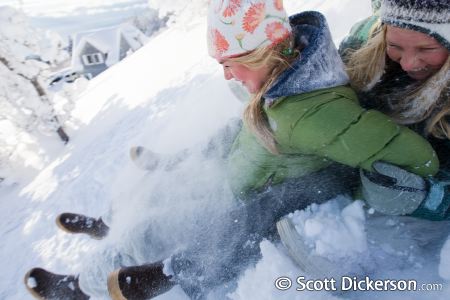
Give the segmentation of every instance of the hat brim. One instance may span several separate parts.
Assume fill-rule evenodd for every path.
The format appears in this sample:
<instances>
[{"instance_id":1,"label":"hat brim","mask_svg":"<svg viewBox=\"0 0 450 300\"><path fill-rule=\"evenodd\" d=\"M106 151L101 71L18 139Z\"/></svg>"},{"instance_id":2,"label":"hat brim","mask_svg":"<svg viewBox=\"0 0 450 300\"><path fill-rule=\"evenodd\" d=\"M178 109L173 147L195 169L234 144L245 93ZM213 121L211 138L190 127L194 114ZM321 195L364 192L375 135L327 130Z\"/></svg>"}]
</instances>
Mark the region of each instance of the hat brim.
<instances>
[{"instance_id":1,"label":"hat brim","mask_svg":"<svg viewBox=\"0 0 450 300\"><path fill-rule=\"evenodd\" d=\"M409 21L397 19L385 18L387 19L383 19L383 23L397 27L417 31L428 35L434 38L441 44L450 51L450 35L449 24L443 23L429 24L431 23Z\"/></svg>"}]
</instances>

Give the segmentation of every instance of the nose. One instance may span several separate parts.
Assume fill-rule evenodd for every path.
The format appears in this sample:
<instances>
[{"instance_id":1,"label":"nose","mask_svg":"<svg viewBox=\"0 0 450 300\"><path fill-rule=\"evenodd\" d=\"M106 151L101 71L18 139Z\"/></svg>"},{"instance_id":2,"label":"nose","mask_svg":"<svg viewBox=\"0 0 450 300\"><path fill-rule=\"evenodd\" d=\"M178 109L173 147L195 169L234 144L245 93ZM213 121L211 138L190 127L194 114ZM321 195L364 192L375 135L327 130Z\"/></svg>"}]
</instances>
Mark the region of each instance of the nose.
<instances>
[{"instance_id":1,"label":"nose","mask_svg":"<svg viewBox=\"0 0 450 300\"><path fill-rule=\"evenodd\" d=\"M400 60L400 64L403 70L407 72L417 70L423 67L417 54L415 53L403 53L403 54Z\"/></svg>"},{"instance_id":2,"label":"nose","mask_svg":"<svg viewBox=\"0 0 450 300\"><path fill-rule=\"evenodd\" d=\"M227 80L231 80L233 77L233 76L230 70L224 66L223 69L224 74L224 78Z\"/></svg>"}]
</instances>

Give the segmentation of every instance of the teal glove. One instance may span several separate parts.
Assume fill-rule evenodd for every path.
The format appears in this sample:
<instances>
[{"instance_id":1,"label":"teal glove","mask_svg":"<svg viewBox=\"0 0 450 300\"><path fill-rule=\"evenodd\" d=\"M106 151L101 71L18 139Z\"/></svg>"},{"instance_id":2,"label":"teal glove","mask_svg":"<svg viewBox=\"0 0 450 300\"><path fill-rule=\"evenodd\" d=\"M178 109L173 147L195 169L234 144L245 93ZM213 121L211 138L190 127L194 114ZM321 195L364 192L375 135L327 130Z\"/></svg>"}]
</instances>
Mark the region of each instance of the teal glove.
<instances>
[{"instance_id":1,"label":"teal glove","mask_svg":"<svg viewBox=\"0 0 450 300\"><path fill-rule=\"evenodd\" d=\"M426 182L422 177L404 170L396 166L381 162L375 162L372 166L374 170L372 173L361 169L360 173L362 188L362 193L364 198L369 205L377 211L389 215L404 215L413 213L417 209L427 196Z\"/></svg>"},{"instance_id":2,"label":"teal glove","mask_svg":"<svg viewBox=\"0 0 450 300\"><path fill-rule=\"evenodd\" d=\"M426 181L419 176L392 165L380 162L373 163L374 172L370 172L362 170L360 172L363 196L367 203L378 212L390 215L408 215L424 219L436 221L443 220L450 220L450 174L441 171L436 178L428 179Z\"/></svg>"},{"instance_id":3,"label":"teal glove","mask_svg":"<svg viewBox=\"0 0 450 300\"><path fill-rule=\"evenodd\" d=\"M450 220L450 181L440 181L433 179L429 179L430 188L428 194L426 198L420 205L411 215L412 216L424 219L432 220L436 221L445 220Z\"/></svg>"}]
</instances>

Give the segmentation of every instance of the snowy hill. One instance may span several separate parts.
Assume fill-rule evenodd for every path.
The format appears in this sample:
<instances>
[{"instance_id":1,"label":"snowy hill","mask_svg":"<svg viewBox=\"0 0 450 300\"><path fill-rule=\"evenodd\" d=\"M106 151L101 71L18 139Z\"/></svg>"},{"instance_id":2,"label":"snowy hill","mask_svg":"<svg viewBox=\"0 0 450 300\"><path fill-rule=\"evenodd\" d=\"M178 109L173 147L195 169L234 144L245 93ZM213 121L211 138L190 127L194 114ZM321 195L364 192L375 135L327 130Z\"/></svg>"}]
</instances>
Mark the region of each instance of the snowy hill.
<instances>
[{"instance_id":1,"label":"snowy hill","mask_svg":"<svg viewBox=\"0 0 450 300\"><path fill-rule=\"evenodd\" d=\"M28 182L0 188L0 235L2 242L0 259L3 263L3 271L0 276L0 299L32 299L23 284L23 276L29 268L40 266L61 274L77 274L82 268L83 260L104 247L120 246L129 242L130 229L143 220L149 219L162 228L160 234L155 236L173 247L192 237L189 233L190 223L205 207L221 209L231 198L229 192L220 185L223 173L214 160L207 163L195 156L176 172L161 172L150 174L137 169L129 160L128 151L131 146L142 145L162 153L174 153L203 144L220 128L232 119L240 116L243 106L231 93L223 77L221 67L207 55L205 43L205 17L195 17L202 1L192 1L192 6L164 31L157 35L145 46L91 81L77 101L72 117L77 121L68 131L71 141L58 157L35 178ZM319 292L277 291L274 287L275 278L282 276L297 277L302 273L287 256L282 246L265 241L261 245L264 258L253 268L249 268L238 281L232 290L217 291L212 299L230 298L235 299L385 299L384 293L346 294ZM339 247L325 246L325 250L364 251L364 237L341 224L348 222L365 223L359 216L362 210L357 204L347 207L345 213L338 202L314 208L298 217L304 221L326 219L325 227L348 228L349 232L328 231L336 240L330 238L328 242L341 243ZM370 3L355 0L337 1L284 1L289 12L318 8L328 17L335 41L340 41L353 23L370 13ZM54 219L59 213L67 211L94 216L102 216L111 207L116 211L111 232L107 240L97 241L84 236L72 236L57 229ZM439 279L436 274L424 275L430 269L426 266L409 273L408 268L391 270L390 275L402 278L418 276L426 282ZM407 299L448 299L450 292L448 285L444 285L444 291L407 294ZM157 299L188 299L179 287ZM165 252L157 249L140 260L159 258ZM405 293L388 294L390 299L405 299ZM407 261L408 257L392 253L393 260ZM345 236L351 239L343 241L338 239ZM343 243L352 244L353 237L355 248ZM444 253L443 258L448 260L449 255ZM202 177L206 171L210 178Z\"/></svg>"}]
</instances>

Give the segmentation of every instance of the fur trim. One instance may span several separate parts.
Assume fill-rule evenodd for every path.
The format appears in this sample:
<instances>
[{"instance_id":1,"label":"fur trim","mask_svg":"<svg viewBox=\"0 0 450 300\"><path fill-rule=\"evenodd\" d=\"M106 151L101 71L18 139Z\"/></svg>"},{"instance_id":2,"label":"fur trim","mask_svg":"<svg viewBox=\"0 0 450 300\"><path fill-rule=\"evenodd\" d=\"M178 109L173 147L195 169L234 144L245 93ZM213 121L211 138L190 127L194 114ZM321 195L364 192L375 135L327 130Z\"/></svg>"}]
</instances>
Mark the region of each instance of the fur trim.
<instances>
[{"instance_id":1,"label":"fur trim","mask_svg":"<svg viewBox=\"0 0 450 300\"><path fill-rule=\"evenodd\" d=\"M333 42L325 17L320 12L310 11L295 15L290 18L290 23L292 27L295 38L296 48L300 49L300 54L297 60L286 70L280 75L268 91L264 94L265 104L270 106L274 100L280 97L305 93L320 89L329 88L347 84L349 81L344 65Z\"/></svg>"}]
</instances>

